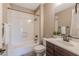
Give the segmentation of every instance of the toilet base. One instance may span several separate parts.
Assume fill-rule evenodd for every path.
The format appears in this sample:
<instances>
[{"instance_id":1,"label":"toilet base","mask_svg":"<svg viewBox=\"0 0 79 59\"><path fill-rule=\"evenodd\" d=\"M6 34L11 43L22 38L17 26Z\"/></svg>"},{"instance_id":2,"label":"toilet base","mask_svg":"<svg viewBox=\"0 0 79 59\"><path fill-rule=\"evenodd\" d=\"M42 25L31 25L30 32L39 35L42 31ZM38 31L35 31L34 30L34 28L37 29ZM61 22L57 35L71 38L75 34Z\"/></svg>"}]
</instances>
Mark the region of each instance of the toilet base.
<instances>
[{"instance_id":1,"label":"toilet base","mask_svg":"<svg viewBox=\"0 0 79 59\"><path fill-rule=\"evenodd\" d=\"M46 54L44 50L43 52L39 53L35 52L36 56L46 56Z\"/></svg>"}]
</instances>

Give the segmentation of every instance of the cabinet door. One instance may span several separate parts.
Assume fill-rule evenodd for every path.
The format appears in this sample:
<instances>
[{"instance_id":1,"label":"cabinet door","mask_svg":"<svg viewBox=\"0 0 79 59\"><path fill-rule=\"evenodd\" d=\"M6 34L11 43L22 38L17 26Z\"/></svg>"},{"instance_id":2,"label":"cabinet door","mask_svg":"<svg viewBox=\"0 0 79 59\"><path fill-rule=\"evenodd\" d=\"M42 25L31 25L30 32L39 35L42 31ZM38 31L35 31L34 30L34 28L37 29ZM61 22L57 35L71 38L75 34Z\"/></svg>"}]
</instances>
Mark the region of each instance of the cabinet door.
<instances>
[{"instance_id":1,"label":"cabinet door","mask_svg":"<svg viewBox=\"0 0 79 59\"><path fill-rule=\"evenodd\" d=\"M46 55L49 56L53 56L54 54L54 45L48 42L46 42Z\"/></svg>"},{"instance_id":2,"label":"cabinet door","mask_svg":"<svg viewBox=\"0 0 79 59\"><path fill-rule=\"evenodd\" d=\"M71 52L64 49L57 46L55 46L55 56L77 56L75 54L71 53Z\"/></svg>"}]
</instances>

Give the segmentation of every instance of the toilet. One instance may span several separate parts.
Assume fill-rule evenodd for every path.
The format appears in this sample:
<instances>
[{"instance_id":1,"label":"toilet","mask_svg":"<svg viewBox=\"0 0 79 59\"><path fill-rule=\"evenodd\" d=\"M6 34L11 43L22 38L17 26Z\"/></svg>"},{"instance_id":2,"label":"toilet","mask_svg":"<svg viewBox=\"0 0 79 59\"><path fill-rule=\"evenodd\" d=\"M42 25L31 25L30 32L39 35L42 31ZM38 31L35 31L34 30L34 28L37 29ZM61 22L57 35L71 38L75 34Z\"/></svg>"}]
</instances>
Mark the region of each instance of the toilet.
<instances>
[{"instance_id":1,"label":"toilet","mask_svg":"<svg viewBox=\"0 0 79 59\"><path fill-rule=\"evenodd\" d=\"M34 46L34 52L35 52L37 56L41 56L41 54L44 54L45 56L45 52L46 48L45 45L45 41L43 41L43 45L39 44Z\"/></svg>"}]
</instances>

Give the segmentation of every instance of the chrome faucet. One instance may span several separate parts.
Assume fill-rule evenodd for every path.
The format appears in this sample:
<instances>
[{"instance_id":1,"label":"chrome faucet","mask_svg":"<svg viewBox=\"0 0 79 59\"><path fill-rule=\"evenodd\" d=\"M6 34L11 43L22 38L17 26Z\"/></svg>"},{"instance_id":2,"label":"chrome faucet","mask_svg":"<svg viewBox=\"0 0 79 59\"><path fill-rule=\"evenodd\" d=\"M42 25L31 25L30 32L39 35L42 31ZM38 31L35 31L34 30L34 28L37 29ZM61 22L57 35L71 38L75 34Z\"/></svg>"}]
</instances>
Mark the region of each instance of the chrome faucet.
<instances>
[{"instance_id":1,"label":"chrome faucet","mask_svg":"<svg viewBox=\"0 0 79 59\"><path fill-rule=\"evenodd\" d=\"M63 40L69 42L70 40L70 29L68 25L66 28L66 34L61 35L63 36Z\"/></svg>"},{"instance_id":2,"label":"chrome faucet","mask_svg":"<svg viewBox=\"0 0 79 59\"><path fill-rule=\"evenodd\" d=\"M69 35L63 34L62 37L63 35L63 40L67 42L71 41L70 40L70 39Z\"/></svg>"}]
</instances>

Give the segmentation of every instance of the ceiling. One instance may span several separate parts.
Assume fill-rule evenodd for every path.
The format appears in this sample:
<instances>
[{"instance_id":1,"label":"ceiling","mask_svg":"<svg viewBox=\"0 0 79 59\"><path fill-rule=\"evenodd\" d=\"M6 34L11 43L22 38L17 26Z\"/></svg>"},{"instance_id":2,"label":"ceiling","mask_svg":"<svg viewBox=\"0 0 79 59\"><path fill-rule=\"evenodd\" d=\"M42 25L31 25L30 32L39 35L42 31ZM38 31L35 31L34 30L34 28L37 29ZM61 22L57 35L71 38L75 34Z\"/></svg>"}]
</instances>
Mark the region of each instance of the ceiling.
<instances>
[{"instance_id":1,"label":"ceiling","mask_svg":"<svg viewBox=\"0 0 79 59\"><path fill-rule=\"evenodd\" d=\"M15 5L23 7L29 9L34 10L41 4L39 3L15 3Z\"/></svg>"},{"instance_id":2,"label":"ceiling","mask_svg":"<svg viewBox=\"0 0 79 59\"><path fill-rule=\"evenodd\" d=\"M56 3L54 4L57 4L55 10L56 8L56 13L62 11L67 8L71 7L75 5L75 3L59 3L61 4ZM41 4L39 3L16 3L14 4L28 9L34 10Z\"/></svg>"}]
</instances>

